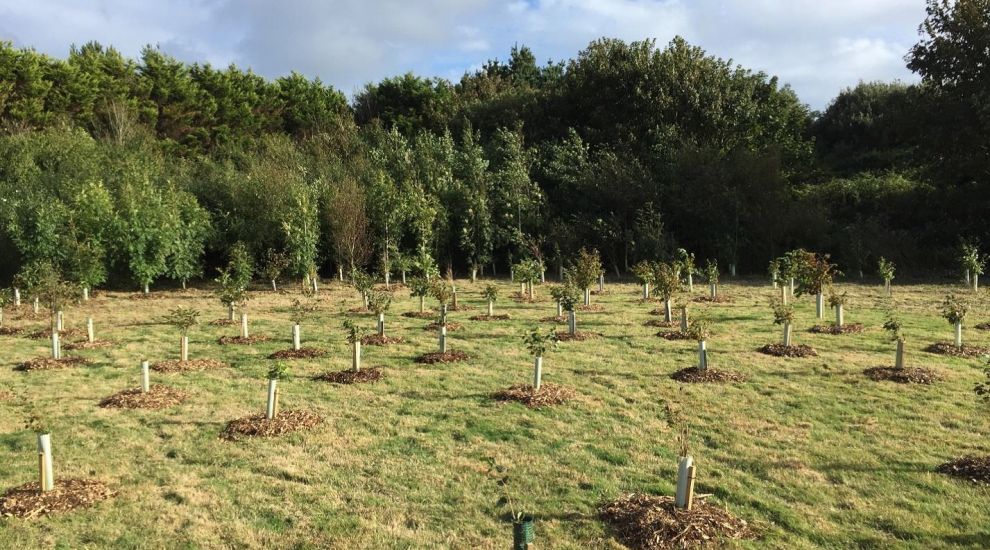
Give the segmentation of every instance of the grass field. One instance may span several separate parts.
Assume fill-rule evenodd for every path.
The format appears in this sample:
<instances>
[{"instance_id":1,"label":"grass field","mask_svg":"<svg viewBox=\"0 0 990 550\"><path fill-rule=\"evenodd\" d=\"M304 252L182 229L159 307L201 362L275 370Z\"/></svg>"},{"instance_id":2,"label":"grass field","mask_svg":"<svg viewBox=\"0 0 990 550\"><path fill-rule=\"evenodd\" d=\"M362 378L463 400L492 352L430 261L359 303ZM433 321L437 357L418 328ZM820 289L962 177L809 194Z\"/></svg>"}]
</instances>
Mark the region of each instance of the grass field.
<instances>
[{"instance_id":1,"label":"grass field","mask_svg":"<svg viewBox=\"0 0 990 550\"><path fill-rule=\"evenodd\" d=\"M545 301L526 305L507 298L517 287L504 282L495 313L510 313L512 321L479 323L467 317L484 312L480 283L459 282L460 301L474 310L449 314L464 329L450 333L450 347L470 353L470 361L420 366L413 358L436 347L436 333L422 330L427 321L400 317L419 303L400 290L387 318L388 333L405 338L405 344L364 348L364 366L383 366L388 376L379 383L341 386L310 380L317 373L348 368L351 360L340 322L348 317L373 330L374 316L343 313L360 303L356 291L334 285L323 288L323 311L303 325L303 344L329 349L327 358L291 361L291 378L282 383L282 407L315 409L327 419L320 427L279 438L226 441L218 437L227 421L264 410L268 354L290 346L289 305L294 293L253 292L248 307L253 334L268 334L272 340L253 346L219 346L217 337L238 334L238 327L197 326L191 334L191 357L229 361L230 369L153 376L152 381L184 389L190 398L176 408L154 411L102 409L96 403L116 391L139 386L139 361L178 358L178 333L156 319L180 303L202 309L204 322L225 316L225 310L208 290L160 291L156 300L132 299L128 293L106 292L66 312L66 325L82 329L86 316L95 318L97 336L118 342L112 349L71 352L94 360L90 366L53 371L16 372L17 363L48 353L48 341L0 336L0 385L15 397L0 402L0 491L36 480L35 434L25 427L26 401L46 416L52 428L56 476L102 479L120 492L117 498L86 509L30 520L0 519L0 548L507 548L512 532L488 464L493 457L510 467L513 497L537 517L537 545L546 548L621 548L596 516L600 504L629 491L673 495L676 461L673 433L662 415L665 400L679 405L689 420L700 493L756 526L762 538L737 544L743 547L813 548L896 547L990 547L990 489L935 473L935 466L958 455L990 453L990 417L971 389L982 377L982 360L945 357L921 351L927 344L952 339L951 326L937 315L946 285L894 286L894 298L906 322L907 364L935 368L945 380L930 387L867 380L864 368L893 364L893 345L882 331L881 287L850 284L845 321L865 323L864 333L838 336L807 333L814 320L813 297L799 298L794 340L817 348L819 357L789 360L758 354L756 347L781 339L767 304L774 291L762 281L727 283L721 290L734 298L733 304L692 305L692 316L710 315L717 333L709 342L710 366L744 372L748 381L726 385L677 383L668 375L697 361L694 342L658 339L657 329L644 326L654 305L638 303L639 286L608 284L606 295L593 297L606 311L578 314L579 329L601 333L604 338L563 344L544 361L544 381L573 387L578 397L565 405L539 410L491 400L493 391L531 380L532 360L521 346L523 332L554 312L545 287L537 287ZM964 337L968 343L990 345L990 334L973 329L987 310L982 304L971 311ZM48 319L7 312L7 325L43 329Z\"/></svg>"}]
</instances>

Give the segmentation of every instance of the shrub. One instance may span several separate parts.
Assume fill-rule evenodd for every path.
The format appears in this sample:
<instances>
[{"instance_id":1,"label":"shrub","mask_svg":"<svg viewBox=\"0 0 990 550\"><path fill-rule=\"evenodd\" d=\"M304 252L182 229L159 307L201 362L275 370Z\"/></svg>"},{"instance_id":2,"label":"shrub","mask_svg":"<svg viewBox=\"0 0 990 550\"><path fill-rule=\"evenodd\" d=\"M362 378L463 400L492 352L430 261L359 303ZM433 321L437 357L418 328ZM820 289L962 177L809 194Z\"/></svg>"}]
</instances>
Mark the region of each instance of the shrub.
<instances>
[{"instance_id":1,"label":"shrub","mask_svg":"<svg viewBox=\"0 0 990 550\"><path fill-rule=\"evenodd\" d=\"M572 262L568 273L572 278L573 283L581 290L587 289L594 285L602 271L602 266L598 251L593 249L589 251L583 247L578 253L577 257Z\"/></svg>"},{"instance_id":2,"label":"shrub","mask_svg":"<svg viewBox=\"0 0 990 550\"><path fill-rule=\"evenodd\" d=\"M894 279L895 271L895 265L890 261L881 256L878 261L878 274L885 282L889 282Z\"/></svg>"}]
</instances>

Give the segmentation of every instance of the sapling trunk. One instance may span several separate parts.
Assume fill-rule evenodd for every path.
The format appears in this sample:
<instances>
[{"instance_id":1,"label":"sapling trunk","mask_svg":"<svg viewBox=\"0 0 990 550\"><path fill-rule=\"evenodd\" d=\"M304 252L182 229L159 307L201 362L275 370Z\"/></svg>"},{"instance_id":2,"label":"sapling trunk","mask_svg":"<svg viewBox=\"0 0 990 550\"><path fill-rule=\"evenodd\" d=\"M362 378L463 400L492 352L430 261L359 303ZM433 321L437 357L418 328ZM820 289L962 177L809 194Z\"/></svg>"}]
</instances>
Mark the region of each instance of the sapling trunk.
<instances>
[{"instance_id":1,"label":"sapling trunk","mask_svg":"<svg viewBox=\"0 0 990 550\"><path fill-rule=\"evenodd\" d=\"M795 291L795 280L792 276L789 281L789 293L792 297L793 296Z\"/></svg>"},{"instance_id":2,"label":"sapling trunk","mask_svg":"<svg viewBox=\"0 0 990 550\"><path fill-rule=\"evenodd\" d=\"M783 345L786 347L790 347L792 342L792 330L791 323L788 321L783 323Z\"/></svg>"},{"instance_id":3,"label":"sapling trunk","mask_svg":"<svg viewBox=\"0 0 990 550\"><path fill-rule=\"evenodd\" d=\"M59 331L53 331L51 337L51 345L52 357L57 360L61 358L61 349Z\"/></svg>"},{"instance_id":4,"label":"sapling trunk","mask_svg":"<svg viewBox=\"0 0 990 550\"><path fill-rule=\"evenodd\" d=\"M266 419L270 420L274 419L277 413L278 387L277 388L278 379L270 379L268 382L268 394L266 410Z\"/></svg>"},{"instance_id":5,"label":"sapling trunk","mask_svg":"<svg viewBox=\"0 0 990 550\"><path fill-rule=\"evenodd\" d=\"M532 281L528 282L528 293L530 301L535 299L535 287Z\"/></svg>"},{"instance_id":6,"label":"sapling trunk","mask_svg":"<svg viewBox=\"0 0 990 550\"><path fill-rule=\"evenodd\" d=\"M248 322L248 316L246 313L242 312L240 316L241 332L241 338L246 339L249 337Z\"/></svg>"},{"instance_id":7,"label":"sapling trunk","mask_svg":"<svg viewBox=\"0 0 990 550\"><path fill-rule=\"evenodd\" d=\"M676 508L684 510L690 510L693 503L693 498L695 471L693 463L693 457L689 456L681 457L678 466L678 473L675 497L675 504Z\"/></svg>"},{"instance_id":8,"label":"sapling trunk","mask_svg":"<svg viewBox=\"0 0 990 550\"><path fill-rule=\"evenodd\" d=\"M458 308L457 292L455 289L452 293L452 306L454 310L457 310Z\"/></svg>"},{"instance_id":9,"label":"sapling trunk","mask_svg":"<svg viewBox=\"0 0 990 550\"><path fill-rule=\"evenodd\" d=\"M299 324L295 323L292 328L292 339L293 349L297 351L301 349L301 328Z\"/></svg>"},{"instance_id":10,"label":"sapling trunk","mask_svg":"<svg viewBox=\"0 0 990 550\"><path fill-rule=\"evenodd\" d=\"M730 272L730 276L734 278L735 276L736 278L736 265L734 264L730 264L729 266Z\"/></svg>"},{"instance_id":11,"label":"sapling trunk","mask_svg":"<svg viewBox=\"0 0 990 550\"><path fill-rule=\"evenodd\" d=\"M89 288L84 286L82 289L83 298L84 302L89 300Z\"/></svg>"},{"instance_id":12,"label":"sapling trunk","mask_svg":"<svg viewBox=\"0 0 990 550\"><path fill-rule=\"evenodd\" d=\"M189 345L188 336L183 335L180 340L180 361L188 361L189 353Z\"/></svg>"},{"instance_id":13,"label":"sapling trunk","mask_svg":"<svg viewBox=\"0 0 990 550\"><path fill-rule=\"evenodd\" d=\"M962 322L955 322L955 346L958 348L962 348Z\"/></svg>"},{"instance_id":14,"label":"sapling trunk","mask_svg":"<svg viewBox=\"0 0 990 550\"><path fill-rule=\"evenodd\" d=\"M671 302L669 297L664 300L664 321L668 323L672 322Z\"/></svg>"},{"instance_id":15,"label":"sapling trunk","mask_svg":"<svg viewBox=\"0 0 990 550\"><path fill-rule=\"evenodd\" d=\"M150 293L149 283L144 283L143 288L143 293L146 295Z\"/></svg>"},{"instance_id":16,"label":"sapling trunk","mask_svg":"<svg viewBox=\"0 0 990 550\"><path fill-rule=\"evenodd\" d=\"M598 280L599 292L603 292L604 290L604 274L600 274Z\"/></svg>"},{"instance_id":17,"label":"sapling trunk","mask_svg":"<svg viewBox=\"0 0 990 550\"><path fill-rule=\"evenodd\" d=\"M150 390L150 374L149 361L143 360L141 363L141 391L144 393L148 393Z\"/></svg>"},{"instance_id":18,"label":"sapling trunk","mask_svg":"<svg viewBox=\"0 0 990 550\"><path fill-rule=\"evenodd\" d=\"M648 300L650 296L650 287L649 283L644 283L643 286L643 298L644 300Z\"/></svg>"},{"instance_id":19,"label":"sapling trunk","mask_svg":"<svg viewBox=\"0 0 990 550\"><path fill-rule=\"evenodd\" d=\"M583 302L585 306L590 306L591 302L591 290L586 288L584 291L584 298Z\"/></svg>"},{"instance_id":20,"label":"sapling trunk","mask_svg":"<svg viewBox=\"0 0 990 550\"><path fill-rule=\"evenodd\" d=\"M421 313L425 312L425 296L419 296L419 312Z\"/></svg>"},{"instance_id":21,"label":"sapling trunk","mask_svg":"<svg viewBox=\"0 0 990 550\"><path fill-rule=\"evenodd\" d=\"M699 370L706 370L708 366L706 340L702 340L698 342L699 365L698 366Z\"/></svg>"},{"instance_id":22,"label":"sapling trunk","mask_svg":"<svg viewBox=\"0 0 990 550\"><path fill-rule=\"evenodd\" d=\"M844 324L843 305L841 304L835 304L835 322L837 327L841 328Z\"/></svg>"},{"instance_id":23,"label":"sapling trunk","mask_svg":"<svg viewBox=\"0 0 990 550\"><path fill-rule=\"evenodd\" d=\"M384 274L385 287L388 289L390 288L390 273L386 271Z\"/></svg>"},{"instance_id":24,"label":"sapling trunk","mask_svg":"<svg viewBox=\"0 0 990 550\"><path fill-rule=\"evenodd\" d=\"M966 284L969 285L971 284L970 270L969 269L965 269L964 274L964 279Z\"/></svg>"},{"instance_id":25,"label":"sapling trunk","mask_svg":"<svg viewBox=\"0 0 990 550\"><path fill-rule=\"evenodd\" d=\"M41 492L48 492L54 489L52 450L50 434L46 433L44 434L38 434L39 472L39 478Z\"/></svg>"},{"instance_id":26,"label":"sapling trunk","mask_svg":"<svg viewBox=\"0 0 990 550\"><path fill-rule=\"evenodd\" d=\"M974 292L978 291L979 283L979 276L978 272L973 274L972 283L972 288Z\"/></svg>"},{"instance_id":27,"label":"sapling trunk","mask_svg":"<svg viewBox=\"0 0 990 550\"><path fill-rule=\"evenodd\" d=\"M824 298L822 292L819 291L816 295L816 318L821 319L824 317Z\"/></svg>"},{"instance_id":28,"label":"sapling trunk","mask_svg":"<svg viewBox=\"0 0 990 550\"><path fill-rule=\"evenodd\" d=\"M56 330L60 331L64 331L64 315L62 311L56 311Z\"/></svg>"},{"instance_id":29,"label":"sapling trunk","mask_svg":"<svg viewBox=\"0 0 990 550\"><path fill-rule=\"evenodd\" d=\"M87 341L92 344L95 340L95 336L94 323L92 317L88 317L86 322L87 332Z\"/></svg>"},{"instance_id":30,"label":"sapling trunk","mask_svg":"<svg viewBox=\"0 0 990 550\"><path fill-rule=\"evenodd\" d=\"M20 307L21 303L21 298L20 289L18 288L14 288L14 306L16 307Z\"/></svg>"},{"instance_id":31,"label":"sapling trunk","mask_svg":"<svg viewBox=\"0 0 990 550\"><path fill-rule=\"evenodd\" d=\"M407 281L406 282L407 277L406 276L407 274L405 270L402 270L401 272L401 276L402 284L405 285Z\"/></svg>"},{"instance_id":32,"label":"sapling trunk","mask_svg":"<svg viewBox=\"0 0 990 550\"><path fill-rule=\"evenodd\" d=\"M4 327L3 326L3 316L4 310L3 312L3 307L0 307L0 328Z\"/></svg>"},{"instance_id":33,"label":"sapling trunk","mask_svg":"<svg viewBox=\"0 0 990 550\"><path fill-rule=\"evenodd\" d=\"M686 305L680 307L681 312L680 321L680 328L681 332L687 332L689 327L688 309Z\"/></svg>"},{"instance_id":34,"label":"sapling trunk","mask_svg":"<svg viewBox=\"0 0 990 550\"><path fill-rule=\"evenodd\" d=\"M40 309L40 302L39 298L35 297L33 303L33 310L34 314L38 314Z\"/></svg>"},{"instance_id":35,"label":"sapling trunk","mask_svg":"<svg viewBox=\"0 0 990 550\"><path fill-rule=\"evenodd\" d=\"M378 316L377 328L379 337L384 338L385 334L385 314L381 312Z\"/></svg>"},{"instance_id":36,"label":"sapling trunk","mask_svg":"<svg viewBox=\"0 0 990 550\"><path fill-rule=\"evenodd\" d=\"M361 365L361 344L360 340L355 340L352 346L352 368L355 372L360 371Z\"/></svg>"},{"instance_id":37,"label":"sapling trunk","mask_svg":"<svg viewBox=\"0 0 990 550\"><path fill-rule=\"evenodd\" d=\"M439 346L439 352L443 354L447 352L447 326L441 326L440 328L438 342Z\"/></svg>"},{"instance_id":38,"label":"sapling trunk","mask_svg":"<svg viewBox=\"0 0 990 550\"><path fill-rule=\"evenodd\" d=\"M472 283L475 283L477 278L477 268L472 266L471 271L471 275L470 279Z\"/></svg>"},{"instance_id":39,"label":"sapling trunk","mask_svg":"<svg viewBox=\"0 0 990 550\"><path fill-rule=\"evenodd\" d=\"M526 287L525 282L520 282L520 295L525 295L526 291Z\"/></svg>"},{"instance_id":40,"label":"sapling trunk","mask_svg":"<svg viewBox=\"0 0 990 550\"><path fill-rule=\"evenodd\" d=\"M713 300L717 299L717 284L715 283L711 283L710 286L710 298Z\"/></svg>"},{"instance_id":41,"label":"sapling trunk","mask_svg":"<svg viewBox=\"0 0 990 550\"><path fill-rule=\"evenodd\" d=\"M271 284L273 292L277 292L278 288L277 287L277 283L275 279L271 279Z\"/></svg>"},{"instance_id":42,"label":"sapling trunk","mask_svg":"<svg viewBox=\"0 0 990 550\"><path fill-rule=\"evenodd\" d=\"M772 288L777 289L778 287L778 282L776 278L777 277L772 277Z\"/></svg>"},{"instance_id":43,"label":"sapling trunk","mask_svg":"<svg viewBox=\"0 0 990 550\"><path fill-rule=\"evenodd\" d=\"M540 280L541 284L546 282L546 277L545 273L546 273L545 269L541 269L540 276Z\"/></svg>"},{"instance_id":44,"label":"sapling trunk","mask_svg":"<svg viewBox=\"0 0 990 550\"><path fill-rule=\"evenodd\" d=\"M892 295L891 294L891 282L889 279L885 279L884 283L885 285L885 294L888 296Z\"/></svg>"},{"instance_id":45,"label":"sapling trunk","mask_svg":"<svg viewBox=\"0 0 990 550\"><path fill-rule=\"evenodd\" d=\"M534 380L533 384L534 388L534 391L539 391L541 387L542 369L543 360L542 356L535 356L534 367Z\"/></svg>"},{"instance_id":46,"label":"sapling trunk","mask_svg":"<svg viewBox=\"0 0 990 550\"><path fill-rule=\"evenodd\" d=\"M904 366L904 343L903 339L897 339L896 344L895 368L902 369Z\"/></svg>"},{"instance_id":47,"label":"sapling trunk","mask_svg":"<svg viewBox=\"0 0 990 550\"><path fill-rule=\"evenodd\" d=\"M562 304L558 301L556 304L556 313L557 317L559 317L563 316L563 308Z\"/></svg>"},{"instance_id":48,"label":"sapling trunk","mask_svg":"<svg viewBox=\"0 0 990 550\"><path fill-rule=\"evenodd\" d=\"M228 304L228 321L234 322L233 321L235 320L235 316L234 307L233 303L229 303L231 304Z\"/></svg>"},{"instance_id":49,"label":"sapling trunk","mask_svg":"<svg viewBox=\"0 0 990 550\"><path fill-rule=\"evenodd\" d=\"M576 328L577 324L576 313L573 309L568 311L568 331L571 336L576 335Z\"/></svg>"},{"instance_id":50,"label":"sapling trunk","mask_svg":"<svg viewBox=\"0 0 990 550\"><path fill-rule=\"evenodd\" d=\"M342 266L338 266L338 280L341 282L343 282L344 278L343 277L343 268Z\"/></svg>"},{"instance_id":51,"label":"sapling trunk","mask_svg":"<svg viewBox=\"0 0 990 550\"><path fill-rule=\"evenodd\" d=\"M311 289L314 294L318 294L319 290L319 280L318 276L314 276L311 280Z\"/></svg>"},{"instance_id":52,"label":"sapling trunk","mask_svg":"<svg viewBox=\"0 0 990 550\"><path fill-rule=\"evenodd\" d=\"M187 282L184 278L181 282L182 289L185 290L187 289Z\"/></svg>"},{"instance_id":53,"label":"sapling trunk","mask_svg":"<svg viewBox=\"0 0 990 550\"><path fill-rule=\"evenodd\" d=\"M493 310L493 301L489 300L488 301L487 306L488 316L491 317L494 315Z\"/></svg>"},{"instance_id":54,"label":"sapling trunk","mask_svg":"<svg viewBox=\"0 0 990 550\"><path fill-rule=\"evenodd\" d=\"M362 296L363 305L364 309L368 309L369 307L369 297L367 293L363 291Z\"/></svg>"},{"instance_id":55,"label":"sapling trunk","mask_svg":"<svg viewBox=\"0 0 990 550\"><path fill-rule=\"evenodd\" d=\"M687 277L689 291L693 292L693 274L690 272L688 272Z\"/></svg>"},{"instance_id":56,"label":"sapling trunk","mask_svg":"<svg viewBox=\"0 0 990 550\"><path fill-rule=\"evenodd\" d=\"M561 265L558 270L558 280L563 281L564 281L564 267Z\"/></svg>"},{"instance_id":57,"label":"sapling trunk","mask_svg":"<svg viewBox=\"0 0 990 550\"><path fill-rule=\"evenodd\" d=\"M783 305L787 305L788 301L788 295L787 288L786 286L782 286L780 287L781 293L781 302Z\"/></svg>"}]
</instances>

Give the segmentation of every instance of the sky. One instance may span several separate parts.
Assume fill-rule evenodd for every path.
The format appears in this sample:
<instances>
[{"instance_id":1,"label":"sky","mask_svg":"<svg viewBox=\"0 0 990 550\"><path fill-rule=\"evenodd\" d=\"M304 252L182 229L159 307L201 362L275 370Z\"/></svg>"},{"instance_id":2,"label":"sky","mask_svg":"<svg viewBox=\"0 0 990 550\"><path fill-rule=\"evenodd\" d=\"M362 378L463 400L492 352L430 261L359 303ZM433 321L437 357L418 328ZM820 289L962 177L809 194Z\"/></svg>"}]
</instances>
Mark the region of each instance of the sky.
<instances>
[{"instance_id":1,"label":"sky","mask_svg":"<svg viewBox=\"0 0 990 550\"><path fill-rule=\"evenodd\" d=\"M148 43L181 60L224 67L232 63L272 79L295 71L331 84L351 96L367 83L408 72L456 80L491 59L506 60L513 44L530 46L540 63L570 59L596 38L609 37L632 41L653 38L661 47L678 35L720 57L732 59L738 65L780 77L813 109L823 109L840 91L861 81L918 80L905 66L904 55L918 39L918 27L925 15L923 0L310 0L0 0L0 38L63 59L71 46L95 40L135 58Z\"/></svg>"}]
</instances>

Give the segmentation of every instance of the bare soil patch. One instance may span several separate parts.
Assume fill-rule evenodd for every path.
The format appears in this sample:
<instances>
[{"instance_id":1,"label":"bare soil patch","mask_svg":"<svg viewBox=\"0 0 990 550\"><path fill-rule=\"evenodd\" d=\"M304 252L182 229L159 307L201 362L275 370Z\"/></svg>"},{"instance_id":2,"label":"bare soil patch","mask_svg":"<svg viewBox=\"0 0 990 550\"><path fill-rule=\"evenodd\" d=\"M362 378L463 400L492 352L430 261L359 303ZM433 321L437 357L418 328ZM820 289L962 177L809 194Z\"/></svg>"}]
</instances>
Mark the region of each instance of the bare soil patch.
<instances>
[{"instance_id":1,"label":"bare soil patch","mask_svg":"<svg viewBox=\"0 0 990 550\"><path fill-rule=\"evenodd\" d=\"M41 492L39 483L33 482L8 490L0 498L0 517L32 518L86 507L115 496L117 493L100 481L84 479L57 479L53 491Z\"/></svg>"},{"instance_id":2,"label":"bare soil patch","mask_svg":"<svg viewBox=\"0 0 990 550\"><path fill-rule=\"evenodd\" d=\"M105 408L142 409L160 410L178 405L186 399L187 394L180 390L163 385L157 384L150 386L147 393L142 392L140 388L134 388L121 391L102 400L98 405Z\"/></svg>"},{"instance_id":3,"label":"bare soil patch","mask_svg":"<svg viewBox=\"0 0 990 550\"><path fill-rule=\"evenodd\" d=\"M696 499L691 510L681 510L674 507L674 497L639 494L628 494L602 506L599 511L599 516L609 527L617 539L630 548L644 550L661 550L720 546L723 541L756 538L756 534L744 520L737 518L721 507Z\"/></svg>"},{"instance_id":4,"label":"bare soil patch","mask_svg":"<svg viewBox=\"0 0 990 550\"><path fill-rule=\"evenodd\" d=\"M267 419L264 414L257 414L237 419L228 423L220 436L223 439L234 441L247 437L274 437L283 435L316 426L323 422L323 418L315 413L305 410L287 410L279 412L273 419Z\"/></svg>"},{"instance_id":5,"label":"bare soil patch","mask_svg":"<svg viewBox=\"0 0 990 550\"><path fill-rule=\"evenodd\" d=\"M565 386L543 383L539 391L534 391L533 386L524 384L514 385L506 389L501 390L493 394L493 398L499 401L516 401L522 403L531 408L540 408L562 404L574 397L575 393L573 389Z\"/></svg>"}]
</instances>

